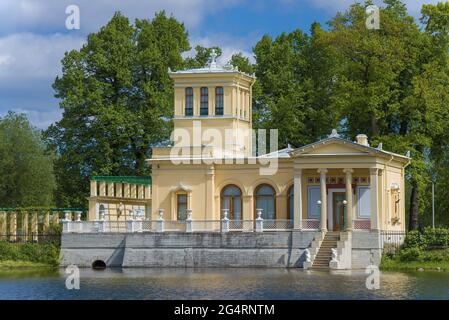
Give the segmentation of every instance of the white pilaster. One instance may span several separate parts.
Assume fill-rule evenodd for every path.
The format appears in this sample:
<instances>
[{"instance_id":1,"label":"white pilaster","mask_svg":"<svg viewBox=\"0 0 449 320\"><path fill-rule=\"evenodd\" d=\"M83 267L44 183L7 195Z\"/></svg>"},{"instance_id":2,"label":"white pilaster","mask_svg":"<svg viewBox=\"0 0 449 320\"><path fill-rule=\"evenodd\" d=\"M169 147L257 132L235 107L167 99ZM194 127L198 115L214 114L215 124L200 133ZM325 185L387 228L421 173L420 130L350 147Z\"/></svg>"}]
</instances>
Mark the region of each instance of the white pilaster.
<instances>
[{"instance_id":1,"label":"white pilaster","mask_svg":"<svg viewBox=\"0 0 449 320\"><path fill-rule=\"evenodd\" d=\"M371 230L379 230L379 207L378 202L379 198L378 191L378 170L380 169L375 168L371 168L370 171L370 184L371 206Z\"/></svg>"},{"instance_id":2,"label":"white pilaster","mask_svg":"<svg viewBox=\"0 0 449 320\"><path fill-rule=\"evenodd\" d=\"M347 221L346 222L347 230L352 232L353 226L353 198L352 181L352 177L353 169L344 169L343 172L345 173L346 195L347 206L346 207L347 213L347 217L344 218L349 220Z\"/></svg>"},{"instance_id":3,"label":"white pilaster","mask_svg":"<svg viewBox=\"0 0 449 320\"><path fill-rule=\"evenodd\" d=\"M323 231L327 231L327 200L326 179L326 174L328 170L324 168L321 168L316 171L321 174L320 175L321 198L321 230Z\"/></svg>"},{"instance_id":4,"label":"white pilaster","mask_svg":"<svg viewBox=\"0 0 449 320\"><path fill-rule=\"evenodd\" d=\"M302 185L301 181L302 175L302 170L298 168L295 167L294 172L294 229L302 229Z\"/></svg>"}]
</instances>

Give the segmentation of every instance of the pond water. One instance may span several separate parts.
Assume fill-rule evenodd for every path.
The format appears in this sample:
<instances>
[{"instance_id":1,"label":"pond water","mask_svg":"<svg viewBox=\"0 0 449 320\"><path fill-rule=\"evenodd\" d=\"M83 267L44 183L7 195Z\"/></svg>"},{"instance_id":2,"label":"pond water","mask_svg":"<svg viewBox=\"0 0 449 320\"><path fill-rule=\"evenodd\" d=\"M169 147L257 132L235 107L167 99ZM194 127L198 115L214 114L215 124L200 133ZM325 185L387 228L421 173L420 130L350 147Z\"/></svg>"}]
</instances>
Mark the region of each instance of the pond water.
<instances>
[{"instance_id":1,"label":"pond water","mask_svg":"<svg viewBox=\"0 0 449 320\"><path fill-rule=\"evenodd\" d=\"M380 288L376 290L367 290L365 283L368 275L361 271L345 271L331 272L307 271L296 269L247 269L110 269L99 271L80 269L80 290L66 290L66 275L63 269L51 271L0 271L0 299L151 299L238 299L245 300L268 299L449 299L449 272L380 272Z\"/></svg>"}]
</instances>

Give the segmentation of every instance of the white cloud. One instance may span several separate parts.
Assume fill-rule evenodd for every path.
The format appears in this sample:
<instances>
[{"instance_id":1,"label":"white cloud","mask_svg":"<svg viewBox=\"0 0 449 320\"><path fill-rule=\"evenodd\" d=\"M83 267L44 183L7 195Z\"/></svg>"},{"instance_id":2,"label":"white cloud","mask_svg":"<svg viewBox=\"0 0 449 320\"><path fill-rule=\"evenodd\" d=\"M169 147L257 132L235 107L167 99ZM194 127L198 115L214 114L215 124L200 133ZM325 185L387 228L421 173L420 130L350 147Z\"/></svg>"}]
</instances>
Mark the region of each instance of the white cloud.
<instances>
[{"instance_id":1,"label":"white cloud","mask_svg":"<svg viewBox=\"0 0 449 320\"><path fill-rule=\"evenodd\" d=\"M63 57L65 51L81 47L84 40L81 38L69 35L58 34L54 34L46 36L27 33L19 33L0 38L0 82L7 81L18 78L39 78L43 79L54 78L60 70L60 61Z\"/></svg>"},{"instance_id":2,"label":"white cloud","mask_svg":"<svg viewBox=\"0 0 449 320\"><path fill-rule=\"evenodd\" d=\"M60 119L60 111L51 85L55 78L61 71L60 61L63 57L65 52L72 49L82 47L83 39L72 35L52 34L47 36L28 33L19 33L0 38L0 113L4 114L9 110L26 113L34 125L40 128L45 128L54 121Z\"/></svg>"},{"instance_id":3,"label":"white cloud","mask_svg":"<svg viewBox=\"0 0 449 320\"><path fill-rule=\"evenodd\" d=\"M304 0L309 3L313 6L319 9L322 9L329 13L334 13L337 11L343 12L350 7L349 6L355 2L355 0L331 0L333 1L325 0ZM410 15L414 16L415 18L419 18L422 5L425 4L435 4L443 0L403 0L403 2L406 6ZM374 3L382 7L383 1L379 0L375 0ZM363 0L359 0L360 4L365 2ZM288 1L284 0L282 1Z\"/></svg>"},{"instance_id":4,"label":"white cloud","mask_svg":"<svg viewBox=\"0 0 449 320\"><path fill-rule=\"evenodd\" d=\"M46 129L55 122L60 120L62 116L62 112L60 109L50 110L34 110L18 108L12 108L8 110L18 113L22 113L25 114L30 122L36 127L40 129ZM0 117L1 117L6 115L6 111L0 111Z\"/></svg>"},{"instance_id":5,"label":"white cloud","mask_svg":"<svg viewBox=\"0 0 449 320\"><path fill-rule=\"evenodd\" d=\"M219 46L222 50L222 54L219 58L217 62L223 65L229 61L233 54L240 53L249 58L251 62L255 63L255 60L251 49L251 45L255 45L255 42L259 40L262 37L260 36L235 37L228 34L221 33L223 34L211 34L206 37L194 37L190 39L192 50L185 54L189 56L194 55L194 46L199 45L206 47Z\"/></svg>"},{"instance_id":6,"label":"white cloud","mask_svg":"<svg viewBox=\"0 0 449 320\"><path fill-rule=\"evenodd\" d=\"M22 31L34 31L39 30L57 32L66 32L65 27L65 21L68 15L65 12L66 6L74 4L80 8L81 26L81 33L86 34L96 30L101 26L108 22L115 11L121 11L133 21L136 18L152 18L155 12L164 10L169 14L174 14L174 16L185 23L188 29L196 28L206 15L231 6L239 2L238 0L153 0L149 1L133 0L98 0L94 1L90 0L2 0L0 3L0 29L2 33Z\"/></svg>"}]
</instances>

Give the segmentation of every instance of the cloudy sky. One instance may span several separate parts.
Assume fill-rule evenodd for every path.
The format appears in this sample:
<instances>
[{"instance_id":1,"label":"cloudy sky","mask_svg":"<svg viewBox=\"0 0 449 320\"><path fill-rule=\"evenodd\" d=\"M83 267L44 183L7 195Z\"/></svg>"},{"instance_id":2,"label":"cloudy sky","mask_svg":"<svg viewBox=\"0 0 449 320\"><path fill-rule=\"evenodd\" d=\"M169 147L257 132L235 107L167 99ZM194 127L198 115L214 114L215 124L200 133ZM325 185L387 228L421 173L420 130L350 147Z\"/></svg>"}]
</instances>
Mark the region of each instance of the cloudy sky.
<instances>
[{"instance_id":1,"label":"cloudy sky","mask_svg":"<svg viewBox=\"0 0 449 320\"><path fill-rule=\"evenodd\" d=\"M298 27L307 31L311 23L317 21L324 23L339 10L344 10L354 0L0 0L0 116L6 114L8 110L25 113L35 126L43 128L60 119L61 113L51 85L60 71L60 61L65 51L81 47L88 34L96 31L110 19L115 11L121 11L132 20L136 18L152 18L154 13L163 9L185 23L192 46L199 44L206 46L218 45L224 49L223 61L227 59L235 52L241 52L250 57L252 48L262 35L267 34L274 36L283 31L290 31ZM67 30L65 26L67 5L76 4L80 9L81 23L79 30ZM425 0L406 0L407 7L413 16L418 17L422 3L435 3L439 1Z\"/></svg>"}]
</instances>

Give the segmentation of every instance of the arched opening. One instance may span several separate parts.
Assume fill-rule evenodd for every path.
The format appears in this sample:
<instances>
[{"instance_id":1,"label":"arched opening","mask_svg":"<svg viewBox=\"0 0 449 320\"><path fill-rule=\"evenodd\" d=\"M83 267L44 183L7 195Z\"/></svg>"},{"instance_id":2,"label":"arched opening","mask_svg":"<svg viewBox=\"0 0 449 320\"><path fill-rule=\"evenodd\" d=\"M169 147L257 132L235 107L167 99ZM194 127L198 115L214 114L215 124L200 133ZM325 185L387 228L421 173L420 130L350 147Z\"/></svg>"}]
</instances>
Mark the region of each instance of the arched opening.
<instances>
[{"instance_id":1,"label":"arched opening","mask_svg":"<svg viewBox=\"0 0 449 320\"><path fill-rule=\"evenodd\" d=\"M287 208L288 212L287 219L292 220L293 220L294 214L294 187L293 185L288 189L287 198Z\"/></svg>"},{"instance_id":2,"label":"arched opening","mask_svg":"<svg viewBox=\"0 0 449 320\"><path fill-rule=\"evenodd\" d=\"M106 263L104 261L100 260L95 260L92 264L92 268L96 270L101 270L106 269Z\"/></svg>"},{"instance_id":3,"label":"arched opening","mask_svg":"<svg viewBox=\"0 0 449 320\"><path fill-rule=\"evenodd\" d=\"M221 194L221 214L223 213L223 209L228 209L228 218L231 220L242 220L243 215L242 214L242 193L240 188L235 185L227 185L222 189Z\"/></svg>"},{"instance_id":4,"label":"arched opening","mask_svg":"<svg viewBox=\"0 0 449 320\"><path fill-rule=\"evenodd\" d=\"M276 219L275 191L273 187L267 184L261 184L256 188L255 197L254 217L257 218L256 209L262 209L262 219Z\"/></svg>"}]
</instances>

